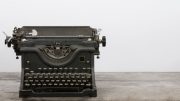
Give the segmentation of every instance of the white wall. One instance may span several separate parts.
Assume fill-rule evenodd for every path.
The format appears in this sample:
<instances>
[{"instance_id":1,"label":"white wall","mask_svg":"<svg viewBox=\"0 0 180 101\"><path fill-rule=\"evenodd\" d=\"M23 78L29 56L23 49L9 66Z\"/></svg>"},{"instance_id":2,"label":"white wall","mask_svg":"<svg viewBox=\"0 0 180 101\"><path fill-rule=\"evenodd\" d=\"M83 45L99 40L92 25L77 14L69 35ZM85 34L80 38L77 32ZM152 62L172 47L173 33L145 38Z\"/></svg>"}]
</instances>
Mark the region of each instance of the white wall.
<instances>
[{"instance_id":1,"label":"white wall","mask_svg":"<svg viewBox=\"0 0 180 101\"><path fill-rule=\"evenodd\" d=\"M93 27L103 29L102 34L107 36L107 48L101 48L101 55L99 60L96 60L96 71L119 72L127 72L136 71L140 72L144 71L149 72L159 72L157 71L166 72L171 71L176 72L180 72L180 4L180 0L48 0L4 0L0 0L0 29L6 32L10 35L12 30L14 26L35 25L51 26L78 25L89 25ZM5 71L20 71L20 60L16 60L14 52L11 48L7 48L4 44L4 36L0 33L0 72Z\"/></svg>"}]
</instances>

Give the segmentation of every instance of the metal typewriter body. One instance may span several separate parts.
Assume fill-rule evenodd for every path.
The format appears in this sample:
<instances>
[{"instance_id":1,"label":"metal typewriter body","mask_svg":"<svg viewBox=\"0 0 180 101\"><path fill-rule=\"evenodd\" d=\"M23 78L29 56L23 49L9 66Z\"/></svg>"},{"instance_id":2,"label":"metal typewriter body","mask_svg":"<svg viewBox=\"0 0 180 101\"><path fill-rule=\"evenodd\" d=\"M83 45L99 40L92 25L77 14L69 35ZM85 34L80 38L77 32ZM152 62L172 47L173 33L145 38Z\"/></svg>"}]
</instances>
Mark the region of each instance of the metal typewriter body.
<instances>
[{"instance_id":1,"label":"metal typewriter body","mask_svg":"<svg viewBox=\"0 0 180 101\"><path fill-rule=\"evenodd\" d=\"M106 44L106 38L103 36L102 40L99 39L99 35L97 34L97 30L88 26L25 26L21 28L15 28L13 32L13 37L7 37L5 42L10 48L12 44L18 59L19 54L21 57L22 62L21 81L19 95L20 97L41 96L90 96L94 97L97 96L96 83L95 85L94 62L94 55L99 55L99 44L102 43L104 47Z\"/></svg>"}]
</instances>

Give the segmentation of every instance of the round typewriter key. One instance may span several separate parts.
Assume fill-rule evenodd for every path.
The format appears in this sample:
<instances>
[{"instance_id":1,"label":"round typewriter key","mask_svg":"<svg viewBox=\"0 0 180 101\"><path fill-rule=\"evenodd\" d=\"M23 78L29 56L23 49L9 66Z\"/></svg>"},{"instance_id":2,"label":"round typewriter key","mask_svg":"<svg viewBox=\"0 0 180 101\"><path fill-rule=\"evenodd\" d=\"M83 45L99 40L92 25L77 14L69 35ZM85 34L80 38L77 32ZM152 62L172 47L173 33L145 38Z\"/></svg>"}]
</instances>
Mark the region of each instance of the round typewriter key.
<instances>
[{"instance_id":1,"label":"round typewriter key","mask_svg":"<svg viewBox=\"0 0 180 101\"><path fill-rule=\"evenodd\" d=\"M71 86L74 86L74 83L70 83Z\"/></svg>"},{"instance_id":2,"label":"round typewriter key","mask_svg":"<svg viewBox=\"0 0 180 101\"><path fill-rule=\"evenodd\" d=\"M42 68L38 68L38 70L42 70Z\"/></svg>"},{"instance_id":3,"label":"round typewriter key","mask_svg":"<svg viewBox=\"0 0 180 101\"><path fill-rule=\"evenodd\" d=\"M75 75L73 74L70 75L71 78L75 78Z\"/></svg>"},{"instance_id":4,"label":"round typewriter key","mask_svg":"<svg viewBox=\"0 0 180 101\"><path fill-rule=\"evenodd\" d=\"M59 84L55 83L54 82L54 86L57 86Z\"/></svg>"},{"instance_id":5,"label":"round typewriter key","mask_svg":"<svg viewBox=\"0 0 180 101\"><path fill-rule=\"evenodd\" d=\"M69 71L67 72L72 73L73 68L71 67L69 67Z\"/></svg>"},{"instance_id":6,"label":"round typewriter key","mask_svg":"<svg viewBox=\"0 0 180 101\"><path fill-rule=\"evenodd\" d=\"M66 83L63 85L67 86L70 84Z\"/></svg>"},{"instance_id":7,"label":"round typewriter key","mask_svg":"<svg viewBox=\"0 0 180 101\"><path fill-rule=\"evenodd\" d=\"M47 68L43 68L43 72L47 72Z\"/></svg>"},{"instance_id":8,"label":"round typewriter key","mask_svg":"<svg viewBox=\"0 0 180 101\"><path fill-rule=\"evenodd\" d=\"M48 71L51 72L54 70L52 68L48 68Z\"/></svg>"},{"instance_id":9,"label":"round typewriter key","mask_svg":"<svg viewBox=\"0 0 180 101\"><path fill-rule=\"evenodd\" d=\"M81 83L81 86L84 86L84 83Z\"/></svg>"},{"instance_id":10,"label":"round typewriter key","mask_svg":"<svg viewBox=\"0 0 180 101\"><path fill-rule=\"evenodd\" d=\"M86 81L87 80L83 80L84 84Z\"/></svg>"},{"instance_id":11,"label":"round typewriter key","mask_svg":"<svg viewBox=\"0 0 180 101\"><path fill-rule=\"evenodd\" d=\"M42 78L44 77L41 75L39 75L40 80Z\"/></svg>"},{"instance_id":12,"label":"round typewriter key","mask_svg":"<svg viewBox=\"0 0 180 101\"><path fill-rule=\"evenodd\" d=\"M55 80L51 80L51 82L55 82Z\"/></svg>"},{"instance_id":13,"label":"round typewriter key","mask_svg":"<svg viewBox=\"0 0 180 101\"><path fill-rule=\"evenodd\" d=\"M28 79L32 79L32 76L28 76Z\"/></svg>"},{"instance_id":14,"label":"round typewriter key","mask_svg":"<svg viewBox=\"0 0 180 101\"><path fill-rule=\"evenodd\" d=\"M43 77L47 79L48 77L48 75L46 75Z\"/></svg>"},{"instance_id":15,"label":"round typewriter key","mask_svg":"<svg viewBox=\"0 0 180 101\"><path fill-rule=\"evenodd\" d=\"M51 80L45 80L45 82L49 82Z\"/></svg>"},{"instance_id":16,"label":"round typewriter key","mask_svg":"<svg viewBox=\"0 0 180 101\"><path fill-rule=\"evenodd\" d=\"M66 74L66 79L69 79L70 78L69 74Z\"/></svg>"},{"instance_id":17,"label":"round typewriter key","mask_svg":"<svg viewBox=\"0 0 180 101\"><path fill-rule=\"evenodd\" d=\"M89 78L87 79L91 78L91 74L86 74L86 78Z\"/></svg>"},{"instance_id":18,"label":"round typewriter key","mask_svg":"<svg viewBox=\"0 0 180 101\"><path fill-rule=\"evenodd\" d=\"M35 79L39 77L36 75L32 77Z\"/></svg>"},{"instance_id":19,"label":"round typewriter key","mask_svg":"<svg viewBox=\"0 0 180 101\"><path fill-rule=\"evenodd\" d=\"M57 74L55 73L51 73L51 75L55 76Z\"/></svg>"},{"instance_id":20,"label":"round typewriter key","mask_svg":"<svg viewBox=\"0 0 180 101\"><path fill-rule=\"evenodd\" d=\"M34 73L34 71L30 71L30 73Z\"/></svg>"},{"instance_id":21,"label":"round typewriter key","mask_svg":"<svg viewBox=\"0 0 180 101\"><path fill-rule=\"evenodd\" d=\"M29 82L33 82L33 80L29 80Z\"/></svg>"},{"instance_id":22,"label":"round typewriter key","mask_svg":"<svg viewBox=\"0 0 180 101\"><path fill-rule=\"evenodd\" d=\"M42 76L46 75L44 74L46 73L41 73Z\"/></svg>"},{"instance_id":23,"label":"round typewriter key","mask_svg":"<svg viewBox=\"0 0 180 101\"><path fill-rule=\"evenodd\" d=\"M80 78L80 75L78 74L77 73L76 78Z\"/></svg>"},{"instance_id":24,"label":"round typewriter key","mask_svg":"<svg viewBox=\"0 0 180 101\"><path fill-rule=\"evenodd\" d=\"M51 76L49 78L53 79L55 77Z\"/></svg>"},{"instance_id":25,"label":"round typewriter key","mask_svg":"<svg viewBox=\"0 0 180 101\"><path fill-rule=\"evenodd\" d=\"M45 81L43 80L39 80L43 83Z\"/></svg>"},{"instance_id":26,"label":"round typewriter key","mask_svg":"<svg viewBox=\"0 0 180 101\"><path fill-rule=\"evenodd\" d=\"M29 76L31 74L29 73L25 73L25 76Z\"/></svg>"},{"instance_id":27,"label":"round typewriter key","mask_svg":"<svg viewBox=\"0 0 180 101\"><path fill-rule=\"evenodd\" d=\"M79 70L78 68L74 68L74 71L75 73L80 71Z\"/></svg>"},{"instance_id":28,"label":"round typewriter key","mask_svg":"<svg viewBox=\"0 0 180 101\"><path fill-rule=\"evenodd\" d=\"M36 84L39 86L41 86L41 83Z\"/></svg>"},{"instance_id":29,"label":"round typewriter key","mask_svg":"<svg viewBox=\"0 0 180 101\"><path fill-rule=\"evenodd\" d=\"M60 82L60 80L56 80L56 82Z\"/></svg>"},{"instance_id":30,"label":"round typewriter key","mask_svg":"<svg viewBox=\"0 0 180 101\"><path fill-rule=\"evenodd\" d=\"M72 82L76 82L76 80L72 80Z\"/></svg>"},{"instance_id":31,"label":"round typewriter key","mask_svg":"<svg viewBox=\"0 0 180 101\"><path fill-rule=\"evenodd\" d=\"M63 80L64 76L62 73L60 76Z\"/></svg>"},{"instance_id":32,"label":"round typewriter key","mask_svg":"<svg viewBox=\"0 0 180 101\"><path fill-rule=\"evenodd\" d=\"M84 77L86 76L81 76L82 79L86 78Z\"/></svg>"},{"instance_id":33,"label":"round typewriter key","mask_svg":"<svg viewBox=\"0 0 180 101\"><path fill-rule=\"evenodd\" d=\"M65 82L67 80L62 80L60 81Z\"/></svg>"},{"instance_id":34,"label":"round typewriter key","mask_svg":"<svg viewBox=\"0 0 180 101\"><path fill-rule=\"evenodd\" d=\"M40 81L36 79L36 80L33 81L38 82Z\"/></svg>"},{"instance_id":35,"label":"round typewriter key","mask_svg":"<svg viewBox=\"0 0 180 101\"><path fill-rule=\"evenodd\" d=\"M60 76L55 76L56 79L60 78L58 77Z\"/></svg>"},{"instance_id":36,"label":"round typewriter key","mask_svg":"<svg viewBox=\"0 0 180 101\"><path fill-rule=\"evenodd\" d=\"M85 85L87 86L91 86L91 84L89 83L87 84Z\"/></svg>"},{"instance_id":37,"label":"round typewriter key","mask_svg":"<svg viewBox=\"0 0 180 101\"><path fill-rule=\"evenodd\" d=\"M43 83L43 86L46 86L48 84Z\"/></svg>"},{"instance_id":38,"label":"round typewriter key","mask_svg":"<svg viewBox=\"0 0 180 101\"><path fill-rule=\"evenodd\" d=\"M56 72L54 73L58 72L58 69L57 68L53 68L53 72Z\"/></svg>"},{"instance_id":39,"label":"round typewriter key","mask_svg":"<svg viewBox=\"0 0 180 101\"><path fill-rule=\"evenodd\" d=\"M52 86L52 83L47 84L50 86Z\"/></svg>"},{"instance_id":40,"label":"round typewriter key","mask_svg":"<svg viewBox=\"0 0 180 101\"><path fill-rule=\"evenodd\" d=\"M60 71L62 71L62 68L59 68Z\"/></svg>"},{"instance_id":41,"label":"round typewriter key","mask_svg":"<svg viewBox=\"0 0 180 101\"><path fill-rule=\"evenodd\" d=\"M25 83L25 86L29 87L31 85L29 83Z\"/></svg>"},{"instance_id":42,"label":"round typewriter key","mask_svg":"<svg viewBox=\"0 0 180 101\"><path fill-rule=\"evenodd\" d=\"M79 84L81 81L82 80L78 80Z\"/></svg>"},{"instance_id":43,"label":"round typewriter key","mask_svg":"<svg viewBox=\"0 0 180 101\"><path fill-rule=\"evenodd\" d=\"M68 68L66 66L63 71L65 73L69 72L68 71Z\"/></svg>"},{"instance_id":44,"label":"round typewriter key","mask_svg":"<svg viewBox=\"0 0 180 101\"><path fill-rule=\"evenodd\" d=\"M68 79L67 82L71 82L72 81Z\"/></svg>"},{"instance_id":45,"label":"round typewriter key","mask_svg":"<svg viewBox=\"0 0 180 101\"><path fill-rule=\"evenodd\" d=\"M30 61L26 61L27 64L30 64Z\"/></svg>"},{"instance_id":46,"label":"round typewriter key","mask_svg":"<svg viewBox=\"0 0 180 101\"><path fill-rule=\"evenodd\" d=\"M63 84L61 83L59 83L59 86L63 86Z\"/></svg>"},{"instance_id":47,"label":"round typewriter key","mask_svg":"<svg viewBox=\"0 0 180 101\"><path fill-rule=\"evenodd\" d=\"M36 86L36 84L34 83L32 83L32 86Z\"/></svg>"}]
</instances>

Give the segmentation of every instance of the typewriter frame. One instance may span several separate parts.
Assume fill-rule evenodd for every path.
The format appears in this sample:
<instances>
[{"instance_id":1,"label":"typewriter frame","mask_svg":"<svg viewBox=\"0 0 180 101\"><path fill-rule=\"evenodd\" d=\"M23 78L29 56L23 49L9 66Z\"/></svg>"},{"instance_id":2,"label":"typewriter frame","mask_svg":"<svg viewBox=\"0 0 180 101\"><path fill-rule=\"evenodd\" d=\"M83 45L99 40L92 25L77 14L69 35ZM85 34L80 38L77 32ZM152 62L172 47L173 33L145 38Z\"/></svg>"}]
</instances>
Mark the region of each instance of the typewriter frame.
<instances>
[{"instance_id":1,"label":"typewriter frame","mask_svg":"<svg viewBox=\"0 0 180 101\"><path fill-rule=\"evenodd\" d=\"M94 55L99 55L99 44L102 43L104 47L106 44L106 37L105 39L104 35L102 40L99 39L99 35L97 34L97 30L88 26L25 26L21 28L15 28L13 32L14 32L13 37L7 37L5 41L5 45L6 43L10 48L12 44L17 56L21 54L21 79L19 95L21 97L46 97L44 96L53 97L62 96L66 97L69 96L73 97L80 96L87 96L96 97L97 95L97 91L95 82L94 63ZM54 70L54 66L55 67L59 68L60 67L64 68L70 64L71 67L71 65L79 66L89 66L90 70L91 77L92 78L88 79L91 84L92 85L88 88L84 89L84 87L60 87L61 88L57 87L54 89L58 89L60 90L55 91L50 87L43 87L43 91L41 87L40 86L40 91L36 89L32 89L32 87L28 89L25 85L25 79L27 71L26 69L28 68L33 69L33 72L32 71L28 71L34 73L34 71L37 72L37 68L32 66L45 66L45 68L47 68L51 65ZM92 35L78 35L74 36L72 35L64 36L66 35L58 36L60 35L49 36L45 35L41 36L36 36L28 35L23 32L24 33L21 32L27 29L42 28L70 28L70 31L72 28L85 28L91 31L92 31ZM45 56L42 51L45 48L50 46L54 47L65 46L69 46L72 52L68 55L66 57L55 62L50 59L48 60L47 56ZM81 56L85 56L88 60L81 61ZM82 67L77 69L80 70L75 72L75 73L81 71ZM82 32L87 31L83 29ZM51 90L45 90L47 89L45 88L49 89ZM64 60L62 61L58 61L60 60ZM45 72L43 71L43 73L47 73ZM45 31L48 32L48 30ZM80 62L80 65L78 63Z\"/></svg>"}]
</instances>

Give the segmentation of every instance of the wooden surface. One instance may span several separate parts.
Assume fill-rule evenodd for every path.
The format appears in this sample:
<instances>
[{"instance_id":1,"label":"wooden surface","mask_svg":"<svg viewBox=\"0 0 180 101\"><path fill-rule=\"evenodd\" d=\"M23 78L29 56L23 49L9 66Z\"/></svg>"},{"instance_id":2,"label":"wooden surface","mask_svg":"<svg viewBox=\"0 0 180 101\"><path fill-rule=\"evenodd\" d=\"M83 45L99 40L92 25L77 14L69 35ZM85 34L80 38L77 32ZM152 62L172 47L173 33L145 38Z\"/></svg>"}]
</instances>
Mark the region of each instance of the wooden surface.
<instances>
[{"instance_id":1,"label":"wooden surface","mask_svg":"<svg viewBox=\"0 0 180 101\"><path fill-rule=\"evenodd\" d=\"M180 101L180 73L96 73L96 82L98 93L98 97L56 97L50 98L46 97L40 98L29 98L23 99L18 97L18 93L20 80L20 73L0 73L0 101Z\"/></svg>"}]
</instances>

